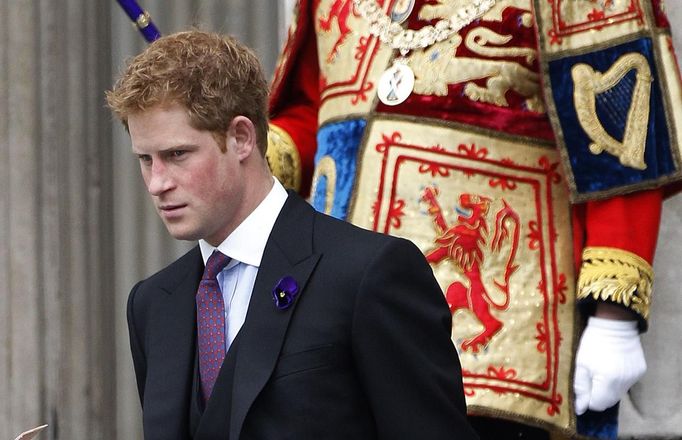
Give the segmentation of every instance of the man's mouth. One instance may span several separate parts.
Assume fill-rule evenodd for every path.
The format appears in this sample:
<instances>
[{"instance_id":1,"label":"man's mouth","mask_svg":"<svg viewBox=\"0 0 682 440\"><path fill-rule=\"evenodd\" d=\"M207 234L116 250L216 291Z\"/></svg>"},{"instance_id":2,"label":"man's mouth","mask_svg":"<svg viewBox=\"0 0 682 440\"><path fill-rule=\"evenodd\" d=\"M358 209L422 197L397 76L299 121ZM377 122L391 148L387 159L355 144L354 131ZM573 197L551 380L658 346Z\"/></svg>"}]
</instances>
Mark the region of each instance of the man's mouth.
<instances>
[{"instance_id":1,"label":"man's mouth","mask_svg":"<svg viewBox=\"0 0 682 440\"><path fill-rule=\"evenodd\" d=\"M186 204L163 204L165 205L160 205L158 208L161 213L168 214L176 213L177 212L181 209L187 206Z\"/></svg>"}]
</instances>

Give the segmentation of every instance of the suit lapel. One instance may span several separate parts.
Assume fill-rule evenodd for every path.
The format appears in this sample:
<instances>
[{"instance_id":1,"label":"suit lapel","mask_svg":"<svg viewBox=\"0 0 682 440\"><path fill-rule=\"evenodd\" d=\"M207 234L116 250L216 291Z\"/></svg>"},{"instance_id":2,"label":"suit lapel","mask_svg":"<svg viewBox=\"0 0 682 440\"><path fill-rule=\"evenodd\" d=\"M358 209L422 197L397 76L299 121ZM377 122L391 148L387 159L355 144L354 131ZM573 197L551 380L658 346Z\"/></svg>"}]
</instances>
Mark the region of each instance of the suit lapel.
<instances>
[{"instance_id":1,"label":"suit lapel","mask_svg":"<svg viewBox=\"0 0 682 440\"><path fill-rule=\"evenodd\" d=\"M286 330L300 297L305 294L305 289L308 279L320 257L313 253L312 238L314 211L308 204L295 194L291 192L274 226L267 243L255 283L245 323L241 330L239 349L237 353L233 384L230 439L237 439L248 411L258 394L262 390L273 371L282 347ZM299 284L299 293L294 304L282 311L275 306L272 297L272 290L280 279L285 276L292 276Z\"/></svg>"},{"instance_id":2,"label":"suit lapel","mask_svg":"<svg viewBox=\"0 0 682 440\"><path fill-rule=\"evenodd\" d=\"M155 367L154 390L145 390L145 401L148 397L158 404L145 406L145 416L156 417L150 414L155 408L164 412L164 420L177 421L168 425L167 429L175 434L166 438L175 438L178 432L187 431L189 427L189 406L191 395L194 366L196 333L195 294L203 269L203 263L197 246L182 258L186 260L179 267L188 267L185 271L174 272L159 285L163 292L159 297L154 315L155 327L155 350L158 354ZM178 388L169 390L172 385Z\"/></svg>"}]
</instances>

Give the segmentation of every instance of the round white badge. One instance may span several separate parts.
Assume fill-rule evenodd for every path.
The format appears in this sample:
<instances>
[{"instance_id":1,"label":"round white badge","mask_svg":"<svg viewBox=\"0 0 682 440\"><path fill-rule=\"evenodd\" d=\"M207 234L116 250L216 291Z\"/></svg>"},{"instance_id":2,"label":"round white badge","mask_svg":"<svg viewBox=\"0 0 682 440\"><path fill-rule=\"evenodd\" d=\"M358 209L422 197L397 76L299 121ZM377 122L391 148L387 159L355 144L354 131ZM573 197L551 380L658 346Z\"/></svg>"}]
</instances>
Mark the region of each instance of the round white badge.
<instances>
[{"instance_id":1,"label":"round white badge","mask_svg":"<svg viewBox=\"0 0 682 440\"><path fill-rule=\"evenodd\" d=\"M382 74L379 81L377 89L377 94L381 102L387 105L392 106L397 105L405 101L413 91L414 83L415 79L414 74L411 68L405 64L399 63L395 63Z\"/></svg>"},{"instance_id":2,"label":"round white badge","mask_svg":"<svg viewBox=\"0 0 682 440\"><path fill-rule=\"evenodd\" d=\"M391 18L392 22L396 23L401 24L408 18L411 13L413 9L415 4L415 0L399 0L395 3L391 13Z\"/></svg>"}]
</instances>

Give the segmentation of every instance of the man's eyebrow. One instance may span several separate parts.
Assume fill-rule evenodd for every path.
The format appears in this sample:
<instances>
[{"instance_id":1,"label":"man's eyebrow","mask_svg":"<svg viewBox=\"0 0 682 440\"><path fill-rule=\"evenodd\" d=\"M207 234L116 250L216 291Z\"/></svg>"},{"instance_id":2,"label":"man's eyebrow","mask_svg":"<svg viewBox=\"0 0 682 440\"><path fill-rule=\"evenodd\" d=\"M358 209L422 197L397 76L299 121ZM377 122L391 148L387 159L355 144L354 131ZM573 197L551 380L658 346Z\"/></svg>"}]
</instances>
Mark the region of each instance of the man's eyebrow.
<instances>
[{"instance_id":1,"label":"man's eyebrow","mask_svg":"<svg viewBox=\"0 0 682 440\"><path fill-rule=\"evenodd\" d=\"M181 144L175 145L160 149L154 151L154 153L162 154L174 151L181 150L189 150L197 148L197 145L189 143L185 143ZM142 155L151 154L153 153L136 150L134 146L131 149L132 153L136 155Z\"/></svg>"}]
</instances>

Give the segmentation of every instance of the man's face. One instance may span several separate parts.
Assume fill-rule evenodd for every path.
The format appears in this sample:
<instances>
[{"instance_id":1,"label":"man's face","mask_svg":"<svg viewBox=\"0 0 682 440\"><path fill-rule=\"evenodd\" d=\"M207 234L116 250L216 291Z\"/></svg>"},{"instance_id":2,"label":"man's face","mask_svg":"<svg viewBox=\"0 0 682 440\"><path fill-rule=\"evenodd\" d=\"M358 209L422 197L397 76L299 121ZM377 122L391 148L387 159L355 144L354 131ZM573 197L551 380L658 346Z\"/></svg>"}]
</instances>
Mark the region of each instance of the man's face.
<instances>
[{"instance_id":1,"label":"man's face","mask_svg":"<svg viewBox=\"0 0 682 440\"><path fill-rule=\"evenodd\" d=\"M203 239L216 246L243 220L246 183L239 157L232 146L234 139L227 135L227 152L220 151L218 142L210 132L196 129L191 126L187 110L181 105L176 104L168 106L158 106L129 116L128 125L132 143L132 149L139 159L142 176L156 209L171 235L176 239L187 240Z\"/></svg>"}]
</instances>

